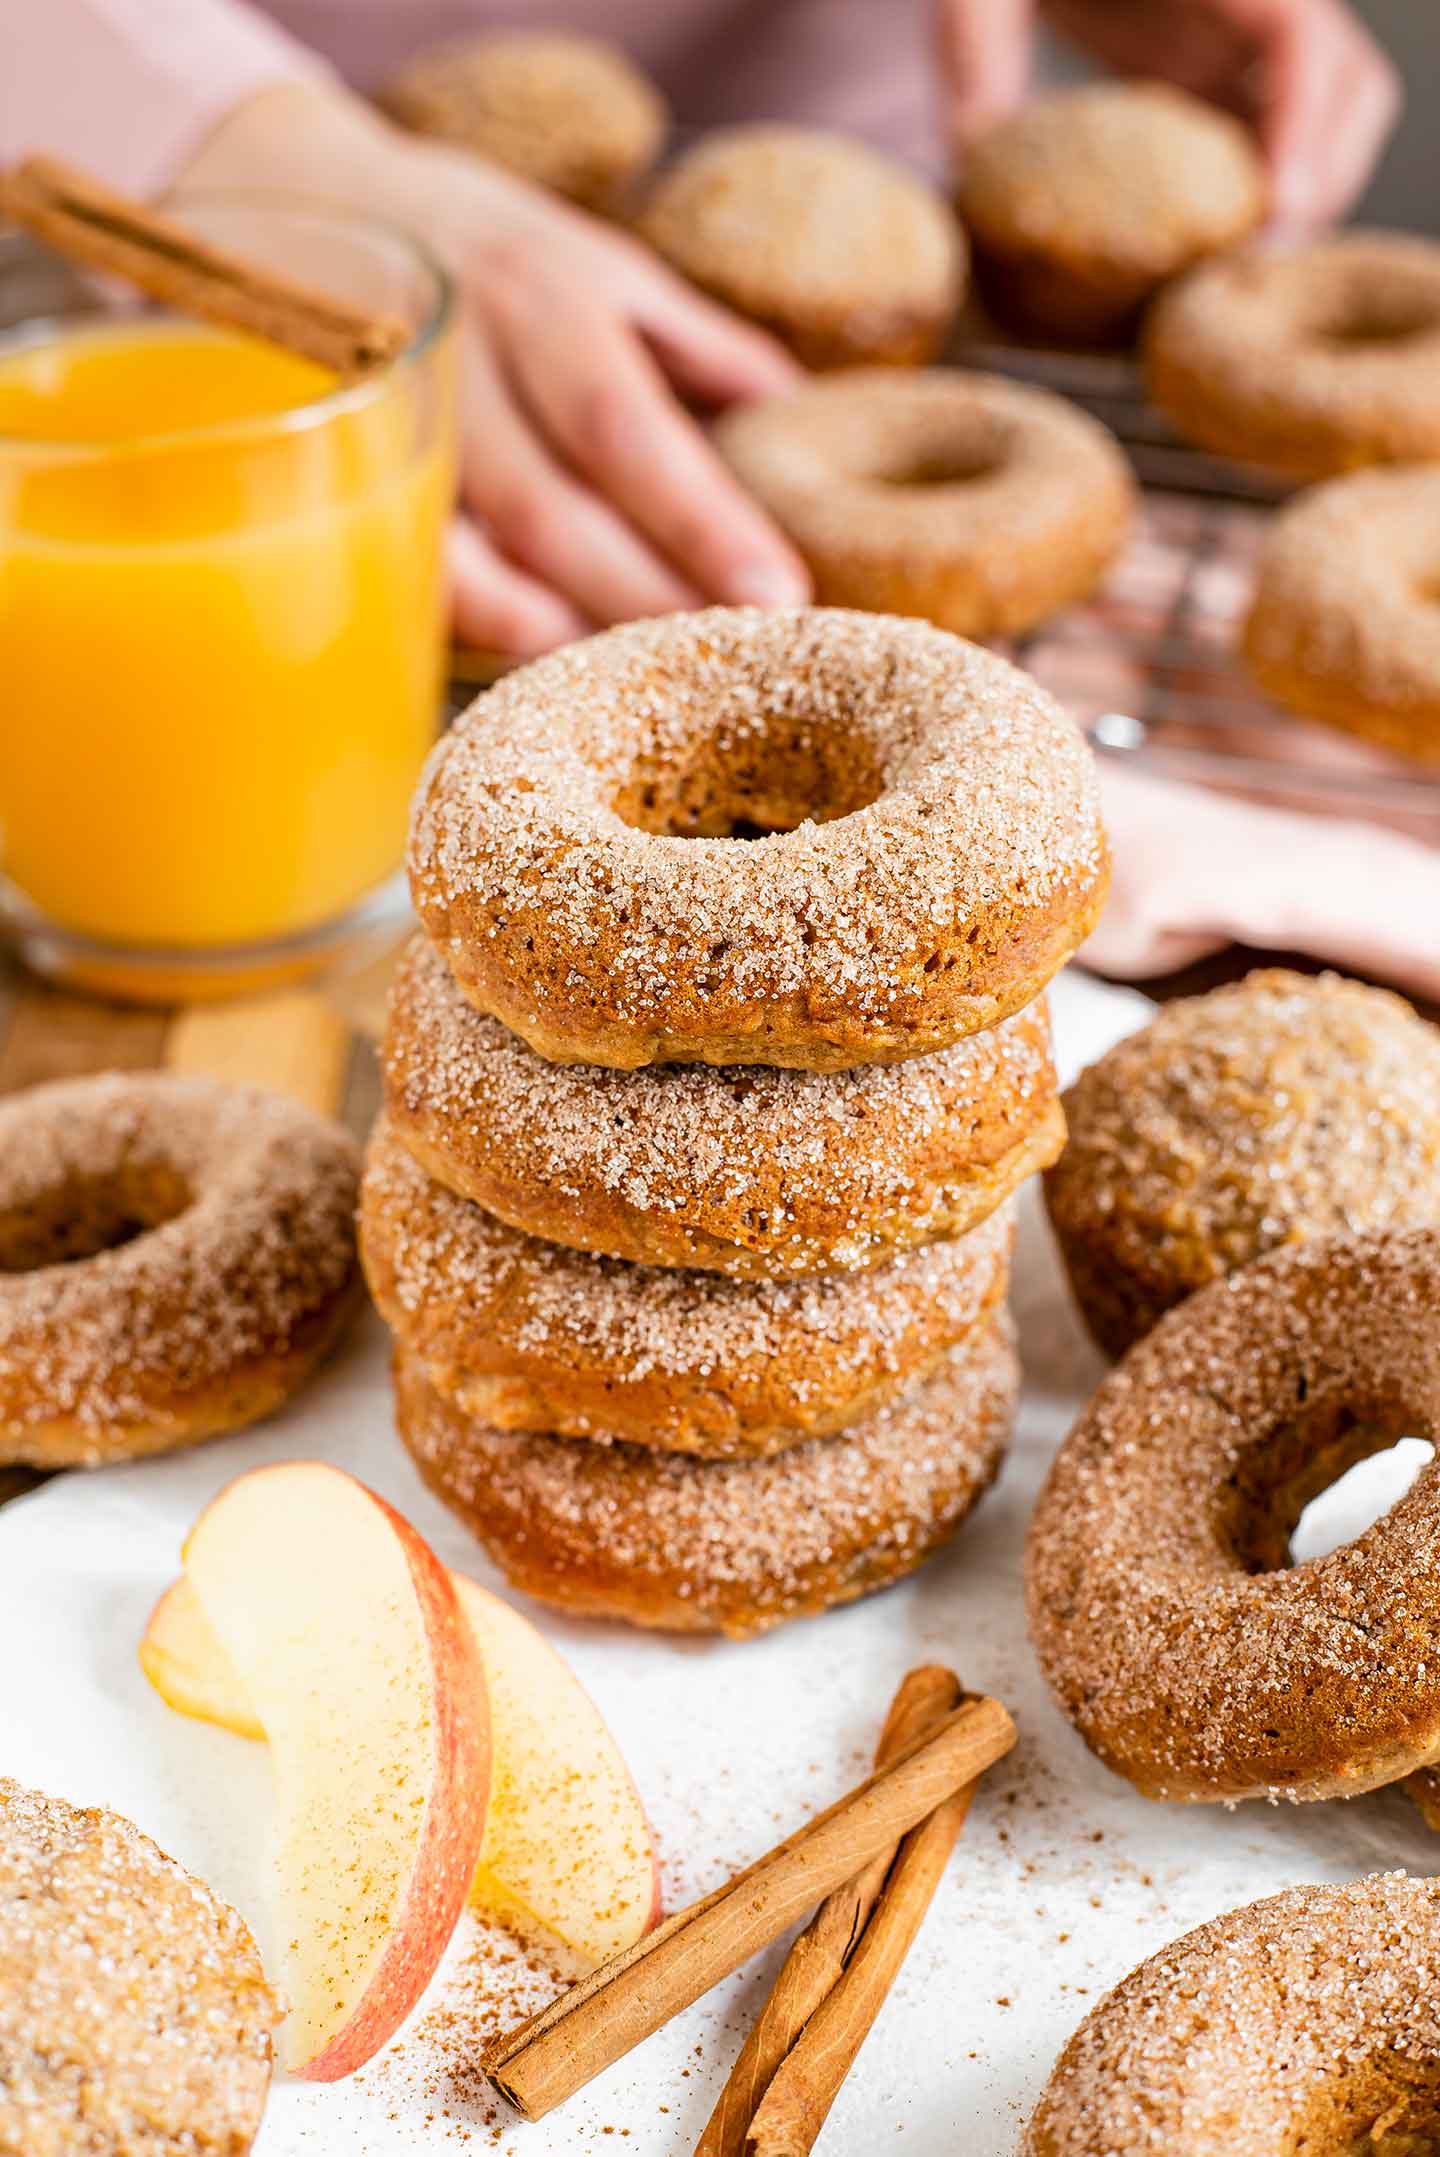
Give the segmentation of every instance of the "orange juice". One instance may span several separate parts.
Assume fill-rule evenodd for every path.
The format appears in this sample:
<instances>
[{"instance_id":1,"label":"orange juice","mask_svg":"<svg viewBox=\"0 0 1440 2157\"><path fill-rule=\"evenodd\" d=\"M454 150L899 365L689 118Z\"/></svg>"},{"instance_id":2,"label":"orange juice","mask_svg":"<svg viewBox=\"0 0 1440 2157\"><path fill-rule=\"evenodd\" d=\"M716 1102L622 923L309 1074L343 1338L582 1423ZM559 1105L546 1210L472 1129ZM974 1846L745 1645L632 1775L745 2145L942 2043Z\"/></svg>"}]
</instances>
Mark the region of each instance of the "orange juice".
<instances>
[{"instance_id":1,"label":"orange juice","mask_svg":"<svg viewBox=\"0 0 1440 2157\"><path fill-rule=\"evenodd\" d=\"M409 797L438 720L442 645L441 537L452 486L448 370L439 381L405 362L343 392L322 370L256 340L153 318L77 329L0 353L0 872L21 904L58 929L114 949L247 947L293 937L341 917L393 873L401 858Z\"/></svg>"}]
</instances>

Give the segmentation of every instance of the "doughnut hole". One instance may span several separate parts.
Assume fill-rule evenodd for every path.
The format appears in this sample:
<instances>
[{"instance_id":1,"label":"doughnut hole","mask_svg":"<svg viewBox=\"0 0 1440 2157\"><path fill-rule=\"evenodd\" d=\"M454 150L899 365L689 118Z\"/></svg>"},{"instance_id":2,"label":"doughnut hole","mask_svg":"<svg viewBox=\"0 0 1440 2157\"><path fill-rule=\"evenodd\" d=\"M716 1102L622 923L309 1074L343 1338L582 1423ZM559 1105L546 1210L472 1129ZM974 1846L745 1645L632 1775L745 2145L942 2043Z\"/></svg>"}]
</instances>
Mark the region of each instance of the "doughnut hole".
<instances>
[{"instance_id":1,"label":"doughnut hole","mask_svg":"<svg viewBox=\"0 0 1440 2157\"><path fill-rule=\"evenodd\" d=\"M1290 1539L1290 1560L1297 1565L1324 1556L1354 1540L1390 1510L1435 1456L1431 1442L1407 1436L1353 1464L1303 1508Z\"/></svg>"},{"instance_id":2,"label":"doughnut hole","mask_svg":"<svg viewBox=\"0 0 1440 2157\"><path fill-rule=\"evenodd\" d=\"M138 1163L118 1173L95 1178L74 1176L0 1211L0 1274L16 1275L91 1258L122 1246L178 1217L192 1204L192 1193L184 1179L165 1163Z\"/></svg>"},{"instance_id":3,"label":"doughnut hole","mask_svg":"<svg viewBox=\"0 0 1440 2157\"><path fill-rule=\"evenodd\" d=\"M641 832L675 837L753 839L791 830L806 821L833 822L866 807L882 793L886 779L872 734L857 719L828 710L795 708L723 714L708 726L696 726L681 745L650 741L643 745L609 805L622 820Z\"/></svg>"},{"instance_id":4,"label":"doughnut hole","mask_svg":"<svg viewBox=\"0 0 1440 2157\"><path fill-rule=\"evenodd\" d=\"M1303 1405L1239 1464L1225 1494L1222 1533L1241 1565L1252 1574L1277 1571L1313 1560L1356 1539L1400 1500L1434 1456L1432 1438L1411 1435L1430 1420L1414 1412L1419 1403L1339 1398L1327 1390L1327 1397L1309 1409Z\"/></svg>"},{"instance_id":5,"label":"doughnut hole","mask_svg":"<svg viewBox=\"0 0 1440 2157\"><path fill-rule=\"evenodd\" d=\"M1320 342L1343 349L1403 346L1440 329L1440 314L1431 295L1371 290L1363 286L1339 294L1340 304L1333 316L1320 322L1316 333Z\"/></svg>"}]
</instances>

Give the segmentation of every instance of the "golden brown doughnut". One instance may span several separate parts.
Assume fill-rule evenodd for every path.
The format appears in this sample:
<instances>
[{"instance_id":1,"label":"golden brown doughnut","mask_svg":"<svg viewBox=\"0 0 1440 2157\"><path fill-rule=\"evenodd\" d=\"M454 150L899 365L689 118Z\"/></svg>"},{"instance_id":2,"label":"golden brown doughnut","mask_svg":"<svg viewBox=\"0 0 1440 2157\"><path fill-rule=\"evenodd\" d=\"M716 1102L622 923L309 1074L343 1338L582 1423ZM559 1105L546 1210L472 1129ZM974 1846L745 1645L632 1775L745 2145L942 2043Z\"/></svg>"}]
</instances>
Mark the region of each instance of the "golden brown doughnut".
<instances>
[{"instance_id":1,"label":"golden brown doughnut","mask_svg":"<svg viewBox=\"0 0 1440 2157\"><path fill-rule=\"evenodd\" d=\"M1263 165L1253 138L1234 118L1168 84L1110 82L1038 95L989 129L967 152L958 192L959 207L974 246L976 279L987 305L1005 324L1063 343L1113 343L1130 337L1145 303L1158 287L1202 258L1243 238L1262 220L1266 196Z\"/></svg>"},{"instance_id":2,"label":"golden brown doughnut","mask_svg":"<svg viewBox=\"0 0 1440 2157\"><path fill-rule=\"evenodd\" d=\"M618 213L655 162L665 138L669 119L660 93L617 46L571 31L510 29L461 38L417 54L381 91L381 104L406 128L472 151L593 211Z\"/></svg>"},{"instance_id":3,"label":"golden brown doughnut","mask_svg":"<svg viewBox=\"0 0 1440 2157\"><path fill-rule=\"evenodd\" d=\"M383 1316L440 1394L470 1417L494 1427L611 1440L716 1458L761 1456L839 1429L871 1414L970 1335L1005 1294L1012 1232L1009 1210L1003 1208L967 1237L909 1252L868 1273L749 1284L698 1271L645 1267L575 1252L525 1235L427 1177L382 1119L371 1136L362 1190L361 1245L371 1290Z\"/></svg>"},{"instance_id":4,"label":"golden brown doughnut","mask_svg":"<svg viewBox=\"0 0 1440 2157\"><path fill-rule=\"evenodd\" d=\"M428 1485L470 1528L516 1587L563 1608L659 1628L749 1634L866 1594L912 1570L952 1534L995 1478L1008 1443L1019 1379L1007 1318L1000 1314L918 1387L846 1431L759 1460L707 1461L635 1447L496 1431L468 1419L431 1388L419 1360L400 1348L395 1359L399 1430Z\"/></svg>"},{"instance_id":5,"label":"golden brown doughnut","mask_svg":"<svg viewBox=\"0 0 1440 2157\"><path fill-rule=\"evenodd\" d=\"M1416 2157L1433 2150L1440 2078L1440 1882L1389 1873L1338 1886L1304 1886L1261 1900L1203 1925L1148 1959L1093 2009L1061 2054L1022 2142L1020 2157L1270 2157Z\"/></svg>"},{"instance_id":6,"label":"golden brown doughnut","mask_svg":"<svg viewBox=\"0 0 1440 2157\"><path fill-rule=\"evenodd\" d=\"M136 1072L48 1084L0 1102L0 1460L41 1466L92 1465L185 1445L268 1415L301 1385L333 1343L360 1290L353 1223L359 1168L357 1149L341 1128L278 1096L160 1072Z\"/></svg>"},{"instance_id":7,"label":"golden brown doughnut","mask_svg":"<svg viewBox=\"0 0 1440 2157\"><path fill-rule=\"evenodd\" d=\"M924 180L896 161L852 139L802 127L765 125L718 129L681 157L656 181L637 218L638 231L674 268L729 307L774 332L810 368L826 368L859 363L920 364L936 355L959 305L965 282L964 236L945 202Z\"/></svg>"},{"instance_id":8,"label":"golden brown doughnut","mask_svg":"<svg viewBox=\"0 0 1440 2157\"><path fill-rule=\"evenodd\" d=\"M260 2124L271 2076L271 2037L283 2007L266 1983L255 1942L238 1914L120 1815L98 1808L79 1808L0 1776L0 2150L16 2157L245 2157Z\"/></svg>"},{"instance_id":9,"label":"golden brown doughnut","mask_svg":"<svg viewBox=\"0 0 1440 2157\"><path fill-rule=\"evenodd\" d=\"M1331 975L1312 978L1278 970L1254 972L1240 983L1171 1004L1087 1069L1064 1096L1069 1135L1065 1151L1045 1176L1046 1203L1080 1311L1102 1350L1118 1356L1188 1294L1272 1248L1319 1233L1440 1223L1440 1035L1394 995Z\"/></svg>"},{"instance_id":10,"label":"golden brown doughnut","mask_svg":"<svg viewBox=\"0 0 1440 2157\"><path fill-rule=\"evenodd\" d=\"M1018 633L1094 589L1124 542L1133 511L1134 489L1127 462L1106 429L1060 397L995 377L939 369L909 372L865 370L813 380L789 396L733 408L716 429L717 444L748 490L765 505L805 559L821 603L928 618L944 629L973 638Z\"/></svg>"},{"instance_id":11,"label":"golden brown doughnut","mask_svg":"<svg viewBox=\"0 0 1440 2157\"><path fill-rule=\"evenodd\" d=\"M1076 728L1036 683L997 657L920 622L837 610L716 609L629 624L522 667L476 703L433 753L417 798L409 857L415 908L466 995L549 1058L630 1068L652 1062L757 1063L826 1069L920 1055L992 1026L1036 997L1095 922L1109 871L1091 756Z\"/></svg>"},{"instance_id":12,"label":"golden brown doughnut","mask_svg":"<svg viewBox=\"0 0 1440 2157\"><path fill-rule=\"evenodd\" d=\"M1286 508L1269 527L1261 554L1254 600L1244 629L1244 653L1255 679L1268 694L1294 709L1423 761L1440 764L1440 470L1435 466L1366 471L1328 482Z\"/></svg>"},{"instance_id":13,"label":"golden brown doughnut","mask_svg":"<svg viewBox=\"0 0 1440 2157\"><path fill-rule=\"evenodd\" d=\"M1288 252L1245 251L1205 265L1160 297L1145 326L1144 353L1147 388L1182 433L1202 447L1304 482L1374 464L1422 462L1440 457L1440 400L1434 390L1440 365L1440 243L1400 233L1346 231Z\"/></svg>"},{"instance_id":14,"label":"golden brown doughnut","mask_svg":"<svg viewBox=\"0 0 1440 2157\"><path fill-rule=\"evenodd\" d=\"M431 1176L533 1237L646 1265L694 1267L756 1280L880 1266L899 1252L975 1229L1034 1170L1055 1158L1064 1136L1043 1004L932 1057L838 1073L811 1073L752 1066L720 1071L673 1065L637 1073L547 1063L463 1000L438 953L416 939L396 970L383 1058L386 1102L394 1133Z\"/></svg>"},{"instance_id":15,"label":"golden brown doughnut","mask_svg":"<svg viewBox=\"0 0 1440 2157\"><path fill-rule=\"evenodd\" d=\"M1031 1638L1057 1702L1102 1761L1152 1797L1204 1802L1280 1796L1299 1800L1355 1795L1440 1761L1440 1463L1431 1463L1387 1514L1344 1548L1291 1566L1289 1540L1304 1506L1350 1467L1406 1434L1440 1439L1440 1228L1318 1238L1266 1255L1172 1310L1107 1379L1055 1458L1028 1533L1026 1579Z\"/></svg>"}]
</instances>

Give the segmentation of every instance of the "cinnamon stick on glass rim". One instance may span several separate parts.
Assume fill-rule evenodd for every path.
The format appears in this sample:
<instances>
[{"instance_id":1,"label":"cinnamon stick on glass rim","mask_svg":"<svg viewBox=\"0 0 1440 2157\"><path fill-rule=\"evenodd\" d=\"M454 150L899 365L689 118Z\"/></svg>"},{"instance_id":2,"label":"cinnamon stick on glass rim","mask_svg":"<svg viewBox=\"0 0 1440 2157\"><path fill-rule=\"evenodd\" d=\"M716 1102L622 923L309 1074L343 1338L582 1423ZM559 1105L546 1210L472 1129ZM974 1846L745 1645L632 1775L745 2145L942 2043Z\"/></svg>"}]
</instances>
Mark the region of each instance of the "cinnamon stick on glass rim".
<instances>
[{"instance_id":1,"label":"cinnamon stick on glass rim","mask_svg":"<svg viewBox=\"0 0 1440 2157\"><path fill-rule=\"evenodd\" d=\"M262 338L326 367L344 379L353 379L395 358L411 340L409 326L397 317L369 315L248 259L214 247L176 221L108 188L80 170L37 154L0 176L0 213L70 260L118 277L182 313Z\"/></svg>"},{"instance_id":2,"label":"cinnamon stick on glass rim","mask_svg":"<svg viewBox=\"0 0 1440 2157\"><path fill-rule=\"evenodd\" d=\"M1015 1728L1001 1702L979 1697L965 1701L944 1720L762 1858L598 1970L481 2056L481 2069L526 2119L540 2119L742 1964L1012 1748Z\"/></svg>"},{"instance_id":3,"label":"cinnamon stick on glass rim","mask_svg":"<svg viewBox=\"0 0 1440 2157\"><path fill-rule=\"evenodd\" d=\"M695 2151L695 2157L745 2157L753 2119L776 2074L812 2016L842 1977L884 1887L898 1848L893 1845L877 1855L862 1873L831 1893L793 1945L740 2052ZM892 1700L876 1750L876 1766L881 1767L958 1705L962 1690L957 1676L940 1666L920 1666L905 1677Z\"/></svg>"}]
</instances>

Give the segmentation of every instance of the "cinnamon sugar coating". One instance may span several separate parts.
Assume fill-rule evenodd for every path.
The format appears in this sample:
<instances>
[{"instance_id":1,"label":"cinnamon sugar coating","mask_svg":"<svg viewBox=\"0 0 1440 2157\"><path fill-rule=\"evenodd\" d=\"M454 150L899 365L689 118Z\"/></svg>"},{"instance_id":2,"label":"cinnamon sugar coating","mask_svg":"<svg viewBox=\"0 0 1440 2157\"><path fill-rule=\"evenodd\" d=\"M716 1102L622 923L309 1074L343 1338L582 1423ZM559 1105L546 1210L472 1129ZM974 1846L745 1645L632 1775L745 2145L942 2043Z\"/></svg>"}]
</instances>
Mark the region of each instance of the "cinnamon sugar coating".
<instances>
[{"instance_id":1,"label":"cinnamon sugar coating","mask_svg":"<svg viewBox=\"0 0 1440 2157\"><path fill-rule=\"evenodd\" d=\"M1264 168L1254 139L1239 121L1169 84L1109 82L1034 96L988 130L966 153L958 190L959 207L974 244L976 273L984 298L1000 319L1029 332L1069 342L1115 342L1132 333L1141 307L1160 285L1204 257L1237 242L1261 222L1265 207Z\"/></svg>"},{"instance_id":2,"label":"cinnamon sugar coating","mask_svg":"<svg viewBox=\"0 0 1440 2157\"><path fill-rule=\"evenodd\" d=\"M1300 1886L1204 1924L1148 1959L1098 2004L1065 2047L1025 2134L1020 2157L1304 2157L1414 2157L1434 2150L1440 2083L1440 1881L1377 1874L1343 1886Z\"/></svg>"},{"instance_id":3,"label":"cinnamon sugar coating","mask_svg":"<svg viewBox=\"0 0 1440 2157\"><path fill-rule=\"evenodd\" d=\"M1007 1318L996 1316L930 1378L852 1428L760 1460L706 1461L634 1447L492 1430L465 1417L430 1387L419 1361L401 1348L396 1357L397 1416L402 1435L429 1487L468 1525L517 1588L569 1610L616 1617L647 1627L748 1635L868 1593L912 1570L953 1533L994 1479L1008 1444L1019 1380Z\"/></svg>"},{"instance_id":4,"label":"cinnamon sugar coating","mask_svg":"<svg viewBox=\"0 0 1440 2157\"><path fill-rule=\"evenodd\" d=\"M770 124L712 130L656 181L636 220L640 235L692 282L781 338L807 367L922 363L936 354L963 296L967 258L963 233L940 195L906 166L852 139L814 129Z\"/></svg>"},{"instance_id":5,"label":"cinnamon sugar coating","mask_svg":"<svg viewBox=\"0 0 1440 2157\"><path fill-rule=\"evenodd\" d=\"M1289 1566L1289 1538L1305 1505L1352 1465L1406 1434L1440 1439L1440 1228L1320 1238L1273 1253L1202 1291L1161 1321L1107 1379L1057 1454L1030 1526L1025 1573L1031 1636L1052 1692L1094 1753L1148 1796L1196 1801L1352 1796L1440 1760L1440 1464L1431 1463L1390 1511L1351 1543L1323 1557Z\"/></svg>"},{"instance_id":6,"label":"cinnamon sugar coating","mask_svg":"<svg viewBox=\"0 0 1440 2157\"><path fill-rule=\"evenodd\" d=\"M1440 469L1417 467L1361 472L1328 482L1284 509L1267 530L1252 606L1244 630L1244 655L1260 688L1296 711L1377 741L1389 749L1435 764L1440 759Z\"/></svg>"},{"instance_id":7,"label":"cinnamon sugar coating","mask_svg":"<svg viewBox=\"0 0 1440 2157\"><path fill-rule=\"evenodd\" d=\"M621 210L660 152L667 129L667 112L659 92L617 46L570 31L512 29L456 39L418 54L383 88L380 102L404 127L474 152L589 209L612 214Z\"/></svg>"},{"instance_id":8,"label":"cinnamon sugar coating","mask_svg":"<svg viewBox=\"0 0 1440 2157\"><path fill-rule=\"evenodd\" d=\"M834 610L716 609L625 625L523 667L478 701L433 753L417 797L409 855L416 911L468 997L548 1057L631 1068L650 1062L760 1063L831 1069L919 1055L991 1026L1033 999L1088 932L1103 900L1109 869L1090 754L1078 731L1038 685L999 658L915 620Z\"/></svg>"},{"instance_id":9,"label":"cinnamon sugar coating","mask_svg":"<svg viewBox=\"0 0 1440 2157\"><path fill-rule=\"evenodd\" d=\"M823 603L922 617L965 637L1016 634L1092 590L1123 544L1133 512L1134 488L1127 462L1107 430L1058 396L996 377L940 370L907 372L868 370L814 380L783 397L733 408L717 426L716 442L747 488L765 504L806 560Z\"/></svg>"},{"instance_id":10,"label":"cinnamon sugar coating","mask_svg":"<svg viewBox=\"0 0 1440 2157\"><path fill-rule=\"evenodd\" d=\"M1064 1096L1069 1135L1064 1153L1046 1174L1045 1200L1080 1310L1100 1347L1118 1356L1186 1295L1272 1248L1316 1234L1440 1223L1440 1035L1397 996L1330 974L1314 978L1267 969L1203 996L1173 1002L1087 1069Z\"/></svg>"},{"instance_id":11,"label":"cinnamon sugar coating","mask_svg":"<svg viewBox=\"0 0 1440 2157\"><path fill-rule=\"evenodd\" d=\"M147 1072L86 1078L37 1088L0 1102L0 1459L44 1466L91 1465L183 1445L253 1421L289 1398L331 1346L359 1290L353 1223L359 1168L357 1148L340 1128L277 1096L197 1078Z\"/></svg>"},{"instance_id":12,"label":"cinnamon sugar coating","mask_svg":"<svg viewBox=\"0 0 1440 2157\"><path fill-rule=\"evenodd\" d=\"M418 1167L382 1118L371 1136L362 1191L361 1242L367 1276L381 1313L440 1394L482 1424L641 1445L715 1458L761 1456L840 1429L872 1413L974 1331L1005 1293L1013 1224L1004 1208L966 1238L913 1251L865 1274L751 1283L703 1272L645 1267L575 1252L525 1235L435 1182Z\"/></svg>"},{"instance_id":13,"label":"cinnamon sugar coating","mask_svg":"<svg viewBox=\"0 0 1440 2157\"><path fill-rule=\"evenodd\" d=\"M1440 405L1434 390L1440 363L1440 243L1408 234L1348 230L1287 251L1245 251L1205 265L1162 296L1147 321L1144 348L1147 388L1184 434L1201 446L1297 480L1317 480L1372 464L1422 462L1440 457Z\"/></svg>"},{"instance_id":14,"label":"cinnamon sugar coating","mask_svg":"<svg viewBox=\"0 0 1440 2157\"><path fill-rule=\"evenodd\" d=\"M928 1058L828 1074L749 1065L726 1071L674 1065L636 1072L547 1063L464 1000L439 954L418 938L403 956L394 980L383 1058L386 1103L394 1134L431 1176L532 1237L641 1264L698 1268L758 1280L880 1266L898 1252L969 1232L995 1211L1026 1176L1057 1156L1064 1134L1043 1003Z\"/></svg>"},{"instance_id":15,"label":"cinnamon sugar coating","mask_svg":"<svg viewBox=\"0 0 1440 2157\"><path fill-rule=\"evenodd\" d=\"M265 1981L256 1945L239 1915L123 1818L104 1809L81 1809L0 1776L0 2152L5 2157L243 2157L258 2129L270 2080L271 2036L282 2006Z\"/></svg>"}]
</instances>

